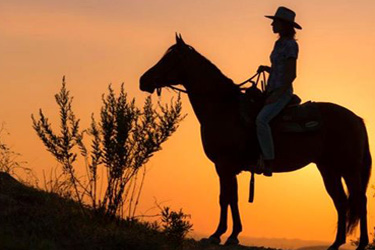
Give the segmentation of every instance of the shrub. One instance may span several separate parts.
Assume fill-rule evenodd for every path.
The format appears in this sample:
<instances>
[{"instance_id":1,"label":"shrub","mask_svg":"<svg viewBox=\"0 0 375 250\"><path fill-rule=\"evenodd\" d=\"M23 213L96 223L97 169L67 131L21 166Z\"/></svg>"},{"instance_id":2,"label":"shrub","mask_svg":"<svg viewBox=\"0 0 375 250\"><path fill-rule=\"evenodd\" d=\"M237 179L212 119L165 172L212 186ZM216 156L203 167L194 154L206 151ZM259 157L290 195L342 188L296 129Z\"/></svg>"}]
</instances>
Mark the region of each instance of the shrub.
<instances>
[{"instance_id":1,"label":"shrub","mask_svg":"<svg viewBox=\"0 0 375 250\"><path fill-rule=\"evenodd\" d=\"M28 185L33 186L38 186L38 180L34 174L31 168L25 167L26 161L19 161L20 154L12 150L12 148L5 143L4 139L4 135L10 134L6 131L4 123L0 127L0 172L4 172L9 174L17 178L21 182Z\"/></svg>"},{"instance_id":2,"label":"shrub","mask_svg":"<svg viewBox=\"0 0 375 250\"><path fill-rule=\"evenodd\" d=\"M144 166L154 154L161 149L161 145L174 133L185 116L181 114L181 100L179 95L176 101L172 99L169 104L163 105L159 103L154 107L151 96L147 97L142 109L136 108L135 99L128 100L122 83L120 92L117 97L110 84L108 88L108 94L102 96L102 105L99 122L96 122L94 115L91 116L91 127L85 131L80 129L80 121L75 115L72 108L72 98L66 87L65 78L63 78L62 86L59 93L54 96L59 107L60 119L60 134L55 133L50 122L40 108L38 119L32 115L33 127L48 150L62 166L63 173L68 177L69 182L74 190L74 198L82 204L84 199L89 199L92 207L111 216L120 215L128 217L134 217L139 200L146 172ZM98 171L99 166L105 168L107 175L106 182L106 191L102 197L98 197L97 191ZM75 164L79 153L84 157L86 165L86 181L82 181L77 177ZM92 137L90 149L85 146L84 139L85 133Z\"/></svg>"},{"instance_id":3,"label":"shrub","mask_svg":"<svg viewBox=\"0 0 375 250\"><path fill-rule=\"evenodd\" d=\"M184 214L181 208L178 212L170 210L170 208L168 207L164 207L161 212L161 216L162 226L163 230L162 231L170 240L175 246L180 246L183 241L183 240L188 233L192 230L192 225L189 221L190 215Z\"/></svg>"}]
</instances>

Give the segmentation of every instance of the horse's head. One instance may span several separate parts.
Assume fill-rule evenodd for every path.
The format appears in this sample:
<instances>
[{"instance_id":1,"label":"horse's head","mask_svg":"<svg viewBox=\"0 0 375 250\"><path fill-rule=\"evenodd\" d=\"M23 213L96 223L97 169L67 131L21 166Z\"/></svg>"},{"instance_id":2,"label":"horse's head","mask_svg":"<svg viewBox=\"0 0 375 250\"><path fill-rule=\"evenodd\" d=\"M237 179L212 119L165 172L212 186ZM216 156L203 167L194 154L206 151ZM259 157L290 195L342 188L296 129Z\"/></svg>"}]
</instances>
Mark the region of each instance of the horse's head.
<instances>
[{"instance_id":1,"label":"horse's head","mask_svg":"<svg viewBox=\"0 0 375 250\"><path fill-rule=\"evenodd\" d=\"M152 94L156 88L160 88L168 86L182 84L184 81L183 63L183 59L187 50L191 50L191 47L184 42L181 36L176 34L176 44L171 46L160 60L160 61L141 76L140 81L140 88L142 91L146 91Z\"/></svg>"}]
</instances>

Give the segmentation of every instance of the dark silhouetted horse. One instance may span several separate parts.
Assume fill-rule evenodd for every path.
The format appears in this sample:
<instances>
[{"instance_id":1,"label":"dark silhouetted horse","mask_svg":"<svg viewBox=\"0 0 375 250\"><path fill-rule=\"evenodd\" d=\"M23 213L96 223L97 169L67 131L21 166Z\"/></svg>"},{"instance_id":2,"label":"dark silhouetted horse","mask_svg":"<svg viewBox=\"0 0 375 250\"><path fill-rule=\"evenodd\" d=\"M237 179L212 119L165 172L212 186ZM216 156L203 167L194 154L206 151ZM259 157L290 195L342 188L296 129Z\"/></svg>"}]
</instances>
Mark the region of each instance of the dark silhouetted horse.
<instances>
[{"instance_id":1,"label":"dark silhouetted horse","mask_svg":"<svg viewBox=\"0 0 375 250\"><path fill-rule=\"evenodd\" d=\"M156 88L169 87L180 84L184 86L197 118L201 125L201 136L204 150L208 158L214 163L220 179L220 220L216 230L206 241L219 244L221 235L227 231L227 217L229 205L232 211L233 231L225 244L238 244L238 236L242 229L238 206L237 181L236 176L239 172L252 170L259 156L259 150L255 130L255 123L249 127L244 126L240 112L240 99L242 94L238 86L228 78L213 64L190 46L184 43L181 37L176 35L176 44L170 47L160 61L143 75L140 80L140 89L152 93ZM352 112L345 108L331 103L316 103L321 114L322 126L318 131L306 133L289 133L273 132L276 157L272 164L274 172L287 172L297 170L311 163L315 163L323 178L326 190L332 199L338 214L338 225L336 239L329 249L338 249L346 240L346 234L351 233L360 220L360 239L358 249L364 249L368 244L367 213L366 209L367 205L366 191L371 170L371 156L369 150L368 137L363 120ZM254 118L259 108L255 100L253 107ZM345 193L341 179L344 179L348 189L348 195ZM253 88L254 98L257 95Z\"/></svg>"}]
</instances>

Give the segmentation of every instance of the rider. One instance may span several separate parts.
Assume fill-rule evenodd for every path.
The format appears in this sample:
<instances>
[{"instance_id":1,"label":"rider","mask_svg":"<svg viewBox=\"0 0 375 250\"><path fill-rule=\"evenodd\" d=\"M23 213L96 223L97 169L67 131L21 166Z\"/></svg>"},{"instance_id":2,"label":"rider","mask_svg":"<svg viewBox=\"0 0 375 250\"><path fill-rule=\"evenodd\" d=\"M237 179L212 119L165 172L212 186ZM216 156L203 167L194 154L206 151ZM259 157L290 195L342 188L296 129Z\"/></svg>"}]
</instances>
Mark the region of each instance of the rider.
<instances>
[{"instance_id":1,"label":"rider","mask_svg":"<svg viewBox=\"0 0 375 250\"><path fill-rule=\"evenodd\" d=\"M270 57L271 61L271 67L262 65L258 69L258 74L264 71L269 73L268 83L266 89L266 93L267 97L264 106L259 113L256 119L257 134L262 154L258 161L258 168L262 169L265 176L272 176L272 169L271 162L275 157L273 141L271 130L269 123L288 103L292 99L293 91L292 83L296 77L296 63L298 56L298 45L295 39L296 29L302 29L302 27L295 22L295 13L291 10L285 7L279 7L274 16L265 16L273 20L271 24L274 33L279 33L279 38L275 43L273 50Z\"/></svg>"}]
</instances>

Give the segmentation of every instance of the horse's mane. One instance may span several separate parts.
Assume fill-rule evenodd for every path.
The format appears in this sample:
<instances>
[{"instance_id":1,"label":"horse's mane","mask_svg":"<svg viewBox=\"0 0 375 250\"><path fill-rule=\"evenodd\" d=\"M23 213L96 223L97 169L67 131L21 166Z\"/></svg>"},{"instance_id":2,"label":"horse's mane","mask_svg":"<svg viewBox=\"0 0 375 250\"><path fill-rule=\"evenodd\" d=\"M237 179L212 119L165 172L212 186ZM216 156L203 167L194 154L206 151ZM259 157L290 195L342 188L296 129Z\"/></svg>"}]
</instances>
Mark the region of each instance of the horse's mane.
<instances>
[{"instance_id":1,"label":"horse's mane","mask_svg":"<svg viewBox=\"0 0 375 250\"><path fill-rule=\"evenodd\" d=\"M217 78L218 82L225 84L223 85L229 87L229 91L230 90L236 93L240 93L240 89L239 89L238 85L235 84L232 79L228 78L227 76L223 74L219 68L208 59L197 51L191 46L186 44L184 44L186 50L188 50L194 57L198 58L197 60L198 62L202 62L203 65L207 71L204 73L210 74L215 77ZM165 52L164 56L169 53L173 50L177 48L177 44L174 45L173 45Z\"/></svg>"},{"instance_id":2,"label":"horse's mane","mask_svg":"<svg viewBox=\"0 0 375 250\"><path fill-rule=\"evenodd\" d=\"M236 91L239 91L239 87L233 82L233 80L228 77L214 64L208 59L193 48L192 46L186 45L192 51L196 57L200 58L200 60L206 64L206 69L210 70L207 72L215 75L218 76L223 83L227 85L232 89Z\"/></svg>"}]
</instances>

